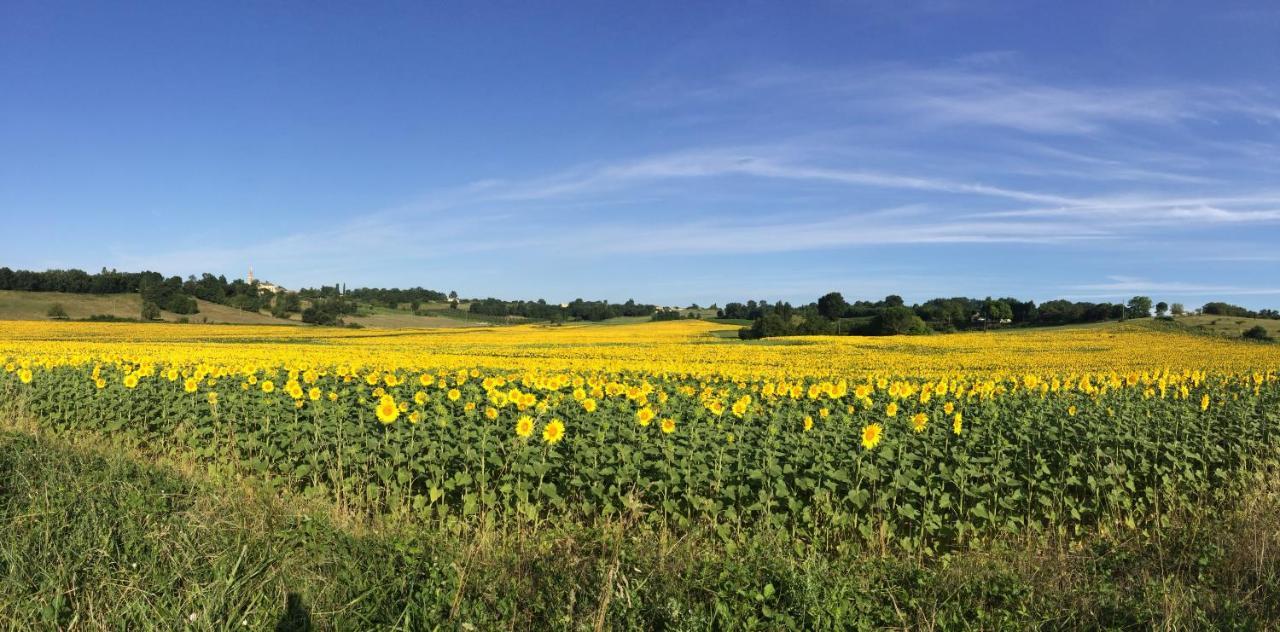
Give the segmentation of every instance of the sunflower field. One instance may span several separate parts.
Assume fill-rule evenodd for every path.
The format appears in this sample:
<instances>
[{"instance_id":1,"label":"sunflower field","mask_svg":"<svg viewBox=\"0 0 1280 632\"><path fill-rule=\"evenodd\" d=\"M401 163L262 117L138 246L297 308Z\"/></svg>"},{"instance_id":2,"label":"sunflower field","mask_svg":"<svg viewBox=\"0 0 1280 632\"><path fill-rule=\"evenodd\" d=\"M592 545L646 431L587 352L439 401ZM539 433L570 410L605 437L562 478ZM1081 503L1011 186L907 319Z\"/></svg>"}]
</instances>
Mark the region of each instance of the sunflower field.
<instances>
[{"instance_id":1,"label":"sunflower field","mask_svg":"<svg viewBox=\"0 0 1280 632\"><path fill-rule=\"evenodd\" d=\"M212 472L258 477L285 492L323 499L352 511L443 524L478 521L498 526L627 519L672 529L709 528L726 538L759 524L791 531L799 541L834 547L867 545L928 555L1008 533L1051 533L1072 538L1087 529L1159 524L1165 513L1219 499L1229 481L1280 456L1280 351L1275 347L1152 331L1139 327L982 333L912 338L814 338L748 343L722 337L725 328L704 321L611 326L521 327L438 331L395 331L183 325L4 323L0 338L0 413L31 419L50 434L93 433L116 445L190 456Z\"/></svg>"}]
</instances>

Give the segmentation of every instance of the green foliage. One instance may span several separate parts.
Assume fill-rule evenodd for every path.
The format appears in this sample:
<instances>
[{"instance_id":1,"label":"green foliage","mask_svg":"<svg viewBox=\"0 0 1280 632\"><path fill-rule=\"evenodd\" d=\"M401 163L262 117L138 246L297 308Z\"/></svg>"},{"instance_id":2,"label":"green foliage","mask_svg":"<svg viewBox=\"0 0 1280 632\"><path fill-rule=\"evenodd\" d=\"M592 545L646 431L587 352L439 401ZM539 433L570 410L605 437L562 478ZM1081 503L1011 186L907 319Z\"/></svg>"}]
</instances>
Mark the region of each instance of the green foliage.
<instances>
[{"instance_id":1,"label":"green foliage","mask_svg":"<svg viewBox=\"0 0 1280 632\"><path fill-rule=\"evenodd\" d=\"M289 318L290 313L296 313L301 311L301 299L297 293L289 292L276 292L272 299L271 315L277 318Z\"/></svg>"},{"instance_id":2,"label":"green foliage","mask_svg":"<svg viewBox=\"0 0 1280 632\"><path fill-rule=\"evenodd\" d=\"M45 314L50 318L64 320L70 318L64 307L61 303L53 303Z\"/></svg>"},{"instance_id":3,"label":"green foliage","mask_svg":"<svg viewBox=\"0 0 1280 632\"><path fill-rule=\"evenodd\" d=\"M330 326L342 326L344 322L342 316L356 313L357 308L354 302L335 297L327 299L316 299L312 301L311 305L304 309L301 314L302 321L307 323Z\"/></svg>"},{"instance_id":4,"label":"green foliage","mask_svg":"<svg viewBox=\"0 0 1280 632\"><path fill-rule=\"evenodd\" d=\"M872 319L869 326L869 332L873 335L888 335L921 334L929 333L929 327L911 309L903 307L891 307L883 310Z\"/></svg>"},{"instance_id":5,"label":"green foliage","mask_svg":"<svg viewBox=\"0 0 1280 632\"><path fill-rule=\"evenodd\" d=\"M141 317L143 321L159 320L161 316L160 309L156 303L149 301L145 301L141 309Z\"/></svg>"},{"instance_id":6,"label":"green foliage","mask_svg":"<svg viewBox=\"0 0 1280 632\"><path fill-rule=\"evenodd\" d=\"M1152 308L1152 298L1144 296L1135 296L1131 298L1126 306L1127 311L1126 316L1129 318L1145 318L1150 317Z\"/></svg>"},{"instance_id":7,"label":"green foliage","mask_svg":"<svg viewBox=\"0 0 1280 632\"><path fill-rule=\"evenodd\" d=\"M1000 300L994 300L989 297L984 302L981 312L982 316L992 323L1011 322L1013 318L1013 314L1011 306L1007 302Z\"/></svg>"},{"instance_id":8,"label":"green foliage","mask_svg":"<svg viewBox=\"0 0 1280 632\"><path fill-rule=\"evenodd\" d=\"M831 292L817 299L817 311L825 318L833 321L842 317L849 306L842 295L838 292Z\"/></svg>"},{"instance_id":9,"label":"green foliage","mask_svg":"<svg viewBox=\"0 0 1280 632\"><path fill-rule=\"evenodd\" d=\"M78 369L67 367L43 371L28 385L12 373L0 374L0 402L22 403L16 413L34 416L50 434L99 430L120 445L193 452L205 468L235 462L287 489L374 514L412 515L441 526L482 514L506 521L588 524L628 514L645 523L683 529L706 523L737 528L761 524L802 531L821 528L825 536L932 555L993 534L1065 531L1074 535L1098 521L1137 521L1164 510L1223 500L1224 486L1236 473L1256 468L1280 447L1280 434L1267 430L1280 420L1280 390L1270 383L1255 392L1255 382L1210 380L1181 395L1154 383L1112 387L1105 393L1069 392L1044 400L1040 389L1003 381L999 399L977 396L950 400L966 421L962 432L955 435L941 395L921 404L918 398L902 399L897 417L874 416L890 428L881 444L869 451L858 446L866 414L810 396L751 403L741 417L712 411L677 381L655 383L667 399L662 413L681 421L673 434L636 423L636 407L622 395L600 398L598 411L587 413L573 399L537 417L540 425L555 414L568 428L566 440L553 446L514 435L514 410L490 419L463 404L487 399L477 379L458 384L459 400L448 399L446 389L424 388L414 378L383 389L407 403L423 389L422 419L414 424L405 413L389 427L371 420L374 386L333 376L318 376L315 389L342 394L337 401L294 399L282 391L287 375L259 374L278 386L270 395L233 377L216 380L216 405L202 392L184 393L184 380L156 375L128 389L118 371L104 366L101 390ZM910 432L908 419L920 412L929 420L923 432ZM727 383L727 402L752 393ZM858 410L884 411L884 394L871 406L859 402ZM811 431L803 428L806 415L816 421Z\"/></svg>"},{"instance_id":10,"label":"green foliage","mask_svg":"<svg viewBox=\"0 0 1280 632\"><path fill-rule=\"evenodd\" d=\"M469 313L493 316L516 316L524 318L562 322L568 320L579 320L597 322L622 317L649 317L659 310L655 305L638 303L630 299L620 305L603 301L586 301L580 298L564 305L549 303L542 299L534 301L506 301L494 298L474 299L469 305Z\"/></svg>"},{"instance_id":11,"label":"green foliage","mask_svg":"<svg viewBox=\"0 0 1280 632\"><path fill-rule=\"evenodd\" d=\"M656 322L661 321L667 321L680 320L686 317L678 310L671 310L663 308L657 311L652 315L651 320Z\"/></svg>"},{"instance_id":12,"label":"green foliage","mask_svg":"<svg viewBox=\"0 0 1280 632\"><path fill-rule=\"evenodd\" d=\"M789 531L765 525L719 529L710 524L680 533L623 519L592 525L491 526L479 515L451 529L403 528L383 517L383 527L350 534L301 502L282 502L261 480L218 468L198 480L187 480L143 455L130 458L116 449L74 447L63 441L0 432L0 581L0 620L13 629L512 629L1209 629L1270 629L1280 616L1280 492L1267 478L1243 480L1232 501L1195 513L1167 512L1159 525L1091 537L1069 550L1017 535L981 542L935 562L848 545L820 530ZM92 435L80 435L86 445L105 446Z\"/></svg>"},{"instance_id":13,"label":"green foliage","mask_svg":"<svg viewBox=\"0 0 1280 632\"><path fill-rule=\"evenodd\" d=\"M198 309L197 303L194 298L183 293L183 283L181 278L176 276L166 279L157 273L145 272L140 275L139 286L139 291L144 302L153 304L164 310L179 314L188 314L197 313Z\"/></svg>"},{"instance_id":14,"label":"green foliage","mask_svg":"<svg viewBox=\"0 0 1280 632\"><path fill-rule=\"evenodd\" d=\"M1242 335L1243 338L1253 340L1268 341L1273 340L1266 328L1260 325L1256 325L1245 331Z\"/></svg>"}]
</instances>

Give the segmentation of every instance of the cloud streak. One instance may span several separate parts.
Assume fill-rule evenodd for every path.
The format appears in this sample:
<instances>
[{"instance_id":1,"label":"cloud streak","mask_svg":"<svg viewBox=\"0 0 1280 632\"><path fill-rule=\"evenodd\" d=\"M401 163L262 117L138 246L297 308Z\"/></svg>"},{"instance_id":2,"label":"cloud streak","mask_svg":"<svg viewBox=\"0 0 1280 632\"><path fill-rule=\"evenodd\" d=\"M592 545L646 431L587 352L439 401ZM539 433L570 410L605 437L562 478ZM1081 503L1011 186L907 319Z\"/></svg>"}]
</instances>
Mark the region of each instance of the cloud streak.
<instances>
[{"instance_id":1,"label":"cloud streak","mask_svg":"<svg viewBox=\"0 0 1280 632\"><path fill-rule=\"evenodd\" d=\"M1073 291L1102 292L1090 296L1102 296L1115 295L1107 293L1155 293L1179 295L1220 296L1259 296L1280 295L1280 288L1262 287L1248 287L1233 285L1178 282L1158 282L1135 277L1113 276L1109 282L1068 286L1064 289Z\"/></svg>"},{"instance_id":2,"label":"cloud streak","mask_svg":"<svg viewBox=\"0 0 1280 632\"><path fill-rule=\"evenodd\" d=\"M431 192L397 207L373 211L354 209L358 218L327 228L271 238L256 244L116 259L122 267L195 270L254 261L289 269L297 282L314 283L310 275L394 265L444 271L451 262L482 259L501 265L535 257L569 266L616 257L732 257L948 244L982 256L1000 246L1025 245L1050 253L1166 239L1169 251L1192 250L1196 238L1219 231L1255 231L1239 238L1255 246L1280 223L1280 188L1259 186L1260 163L1279 148L1280 112L1275 95L1260 89L1178 85L1137 87L1054 84L1007 71L1019 63L1018 55L1003 53L970 57L954 67L932 68L885 65L838 71L782 69L742 74L685 91L669 85L643 105L684 117L743 101L761 109L765 121L787 120L786 132L767 124L747 142L698 140L620 158L549 169L541 176L512 178L500 173L481 173L469 184ZM1158 283L1127 277L1063 287L1075 292L1150 292L1271 296L1274 289L1184 282ZM1256 133L1237 146L1207 128L1226 119Z\"/></svg>"}]
</instances>

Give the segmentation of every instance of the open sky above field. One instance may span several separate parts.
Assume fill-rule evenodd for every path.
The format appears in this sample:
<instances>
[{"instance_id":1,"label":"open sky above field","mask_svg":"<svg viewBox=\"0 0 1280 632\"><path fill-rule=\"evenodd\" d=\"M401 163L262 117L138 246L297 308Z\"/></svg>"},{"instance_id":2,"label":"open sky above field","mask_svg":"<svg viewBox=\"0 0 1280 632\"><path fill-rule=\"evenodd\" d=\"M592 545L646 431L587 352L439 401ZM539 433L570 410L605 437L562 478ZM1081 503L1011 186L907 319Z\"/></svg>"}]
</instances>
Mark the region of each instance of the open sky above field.
<instances>
[{"instance_id":1,"label":"open sky above field","mask_svg":"<svg viewBox=\"0 0 1280 632\"><path fill-rule=\"evenodd\" d=\"M761 298L806 302L833 288L853 299L900 293L910 301L964 294L1117 301L1139 293L1192 305L1214 298L1260 308L1280 305L1280 9L1273 2L988 2L978 1L767 3L467 3L327 5L308 3L74 3L10 0L0 5L0 265L29 268L98 266L240 276L252 264L257 275L292 288L328 284L429 287L474 296L627 299L667 304Z\"/></svg>"}]
</instances>

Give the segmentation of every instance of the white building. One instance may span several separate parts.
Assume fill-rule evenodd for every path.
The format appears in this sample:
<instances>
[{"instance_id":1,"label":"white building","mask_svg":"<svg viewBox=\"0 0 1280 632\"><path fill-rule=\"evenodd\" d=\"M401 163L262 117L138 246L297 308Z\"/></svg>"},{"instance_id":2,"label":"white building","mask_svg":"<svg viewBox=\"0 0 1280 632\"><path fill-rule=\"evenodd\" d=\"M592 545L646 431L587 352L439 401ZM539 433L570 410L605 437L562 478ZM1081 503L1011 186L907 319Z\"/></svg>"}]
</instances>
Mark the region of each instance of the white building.
<instances>
[{"instance_id":1,"label":"white building","mask_svg":"<svg viewBox=\"0 0 1280 632\"><path fill-rule=\"evenodd\" d=\"M287 292L288 290L282 286L277 285L268 281L262 280L258 280L258 289L268 291L275 293ZM251 286L254 282L253 268L250 266L248 270L247 281Z\"/></svg>"}]
</instances>

